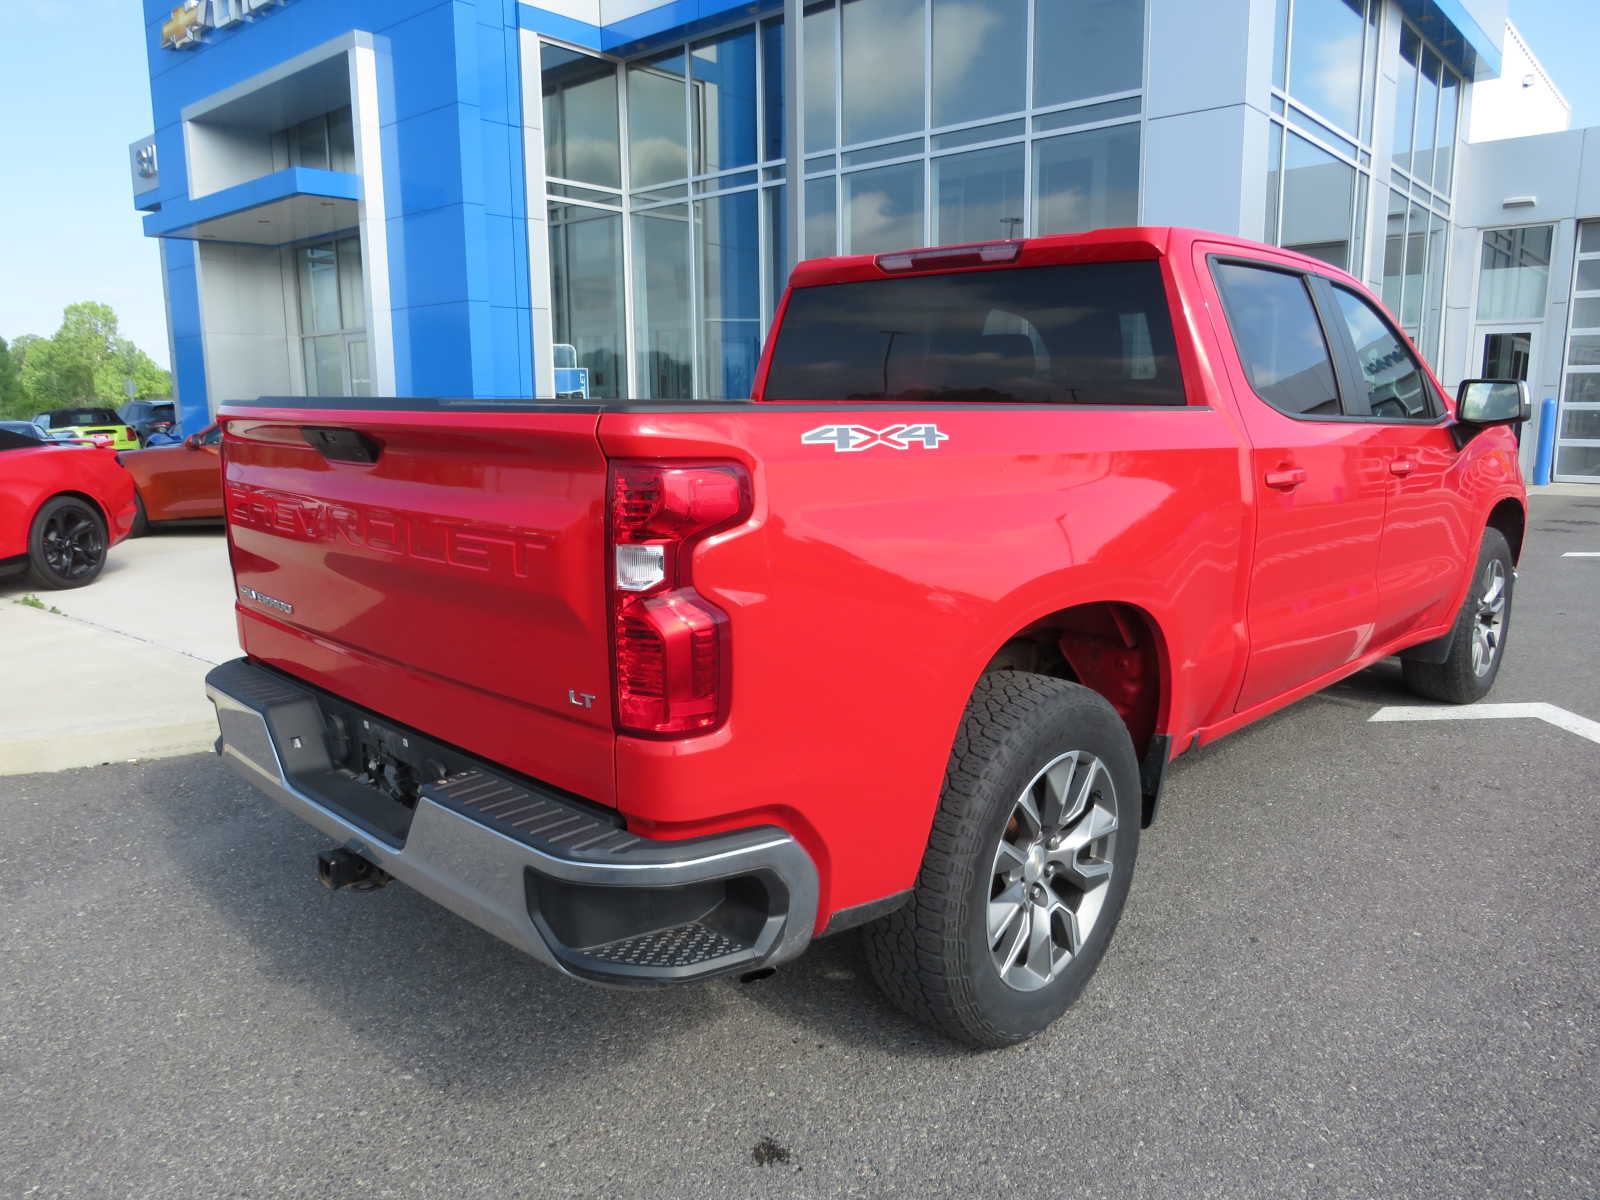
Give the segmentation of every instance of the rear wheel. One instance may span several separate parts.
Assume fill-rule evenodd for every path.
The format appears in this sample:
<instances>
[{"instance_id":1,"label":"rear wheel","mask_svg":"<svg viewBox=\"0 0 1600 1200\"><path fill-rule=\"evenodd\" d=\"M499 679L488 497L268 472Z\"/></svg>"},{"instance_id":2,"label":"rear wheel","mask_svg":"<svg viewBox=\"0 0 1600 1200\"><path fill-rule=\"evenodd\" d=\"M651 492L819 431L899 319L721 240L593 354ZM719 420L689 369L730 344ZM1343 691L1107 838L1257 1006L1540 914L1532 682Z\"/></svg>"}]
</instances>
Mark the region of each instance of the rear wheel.
<instances>
[{"instance_id":1,"label":"rear wheel","mask_svg":"<svg viewBox=\"0 0 1600 1200\"><path fill-rule=\"evenodd\" d=\"M105 522L98 511L85 501L73 496L58 496L45 503L34 519L29 538L29 565L31 578L41 588L60 590L86 586L102 572L108 546Z\"/></svg>"},{"instance_id":2,"label":"rear wheel","mask_svg":"<svg viewBox=\"0 0 1600 1200\"><path fill-rule=\"evenodd\" d=\"M1443 662L1433 663L1402 659L1403 676L1409 688L1423 697L1448 703L1464 704L1478 701L1490 691L1500 668L1510 624L1515 575L1509 544L1499 529L1485 529L1472 582L1453 629L1448 654Z\"/></svg>"},{"instance_id":3,"label":"rear wheel","mask_svg":"<svg viewBox=\"0 0 1600 1200\"><path fill-rule=\"evenodd\" d=\"M921 872L909 903L862 931L869 967L883 992L910 1015L958 1040L984 1048L1014 1044L1041 1032L1077 998L1104 952L1126 900L1137 850L1142 805L1134 747L1119 716L1101 696L1079 685L1018 670L987 674L974 691L956 741Z\"/></svg>"}]
</instances>

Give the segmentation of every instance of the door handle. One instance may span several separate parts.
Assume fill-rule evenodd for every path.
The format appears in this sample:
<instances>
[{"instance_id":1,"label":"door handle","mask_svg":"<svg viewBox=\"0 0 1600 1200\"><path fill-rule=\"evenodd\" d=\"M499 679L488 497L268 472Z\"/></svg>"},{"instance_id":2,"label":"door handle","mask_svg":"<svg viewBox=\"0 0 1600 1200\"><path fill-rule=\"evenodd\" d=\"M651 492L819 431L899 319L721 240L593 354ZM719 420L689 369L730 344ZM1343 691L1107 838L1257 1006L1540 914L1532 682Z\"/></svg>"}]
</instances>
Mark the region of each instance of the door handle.
<instances>
[{"instance_id":1,"label":"door handle","mask_svg":"<svg viewBox=\"0 0 1600 1200\"><path fill-rule=\"evenodd\" d=\"M1264 478L1266 486L1279 490L1287 491L1299 486L1306 481L1306 470L1299 468L1279 468L1281 469L1266 472Z\"/></svg>"},{"instance_id":2,"label":"door handle","mask_svg":"<svg viewBox=\"0 0 1600 1200\"><path fill-rule=\"evenodd\" d=\"M1392 475L1399 477L1404 477L1412 473L1416 468L1416 463L1408 459L1397 459L1390 462L1389 470Z\"/></svg>"}]
</instances>

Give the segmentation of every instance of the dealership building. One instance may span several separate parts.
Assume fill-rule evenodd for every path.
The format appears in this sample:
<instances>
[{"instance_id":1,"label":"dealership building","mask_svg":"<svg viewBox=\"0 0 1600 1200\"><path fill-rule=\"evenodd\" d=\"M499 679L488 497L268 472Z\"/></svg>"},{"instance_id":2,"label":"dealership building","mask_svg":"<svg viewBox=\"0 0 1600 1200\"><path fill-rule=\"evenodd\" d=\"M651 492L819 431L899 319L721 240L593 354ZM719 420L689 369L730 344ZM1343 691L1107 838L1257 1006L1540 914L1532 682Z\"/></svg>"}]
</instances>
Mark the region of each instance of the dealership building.
<instances>
[{"instance_id":1,"label":"dealership building","mask_svg":"<svg viewBox=\"0 0 1600 1200\"><path fill-rule=\"evenodd\" d=\"M1143 224L1190 225L1291 246L1349 269L1378 290L1447 383L1480 375L1527 377L1536 400L1556 399L1555 477L1600 481L1600 130L1568 130L1565 102L1506 19L1504 0L540 0L143 0L155 131L129 148L135 203L161 247L174 371L185 427L198 429L221 402L265 394L523 397L584 389L594 397L702 397L746 395L789 268L800 258Z\"/></svg>"}]
</instances>

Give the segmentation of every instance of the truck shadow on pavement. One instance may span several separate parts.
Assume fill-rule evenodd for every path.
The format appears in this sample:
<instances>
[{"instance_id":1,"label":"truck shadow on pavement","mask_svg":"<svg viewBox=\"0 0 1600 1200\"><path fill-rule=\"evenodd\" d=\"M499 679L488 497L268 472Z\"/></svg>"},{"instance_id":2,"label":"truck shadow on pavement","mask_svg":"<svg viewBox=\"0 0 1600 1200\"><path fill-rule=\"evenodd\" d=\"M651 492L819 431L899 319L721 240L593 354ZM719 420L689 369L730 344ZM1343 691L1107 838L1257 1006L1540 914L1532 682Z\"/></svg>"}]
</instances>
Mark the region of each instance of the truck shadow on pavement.
<instances>
[{"instance_id":1,"label":"truck shadow on pavement","mask_svg":"<svg viewBox=\"0 0 1600 1200\"><path fill-rule=\"evenodd\" d=\"M623 989L597 987L562 977L398 883L372 893L328 892L314 879L314 854L330 844L241 782L215 759L191 757L141 767L135 802L167 828L151 841L171 855L171 871L223 928L205 933L214 948L192 960L197 971L228 957L244 961L216 966L219 975L272 994L272 1008L314 1013L341 1026L374 1055L439 1087L475 1093L520 1089L528 1079L566 1072L592 1072L603 1058L608 1074L648 1048L691 1042L696 1054L760 1056L762 1042L860 1044L919 1057L960 1056L966 1052L909 1022L882 999L867 974L853 933L821 941L775 976L749 985L729 979L675 988ZM260 1012L260 998L238 997L242 1015Z\"/></svg>"}]
</instances>

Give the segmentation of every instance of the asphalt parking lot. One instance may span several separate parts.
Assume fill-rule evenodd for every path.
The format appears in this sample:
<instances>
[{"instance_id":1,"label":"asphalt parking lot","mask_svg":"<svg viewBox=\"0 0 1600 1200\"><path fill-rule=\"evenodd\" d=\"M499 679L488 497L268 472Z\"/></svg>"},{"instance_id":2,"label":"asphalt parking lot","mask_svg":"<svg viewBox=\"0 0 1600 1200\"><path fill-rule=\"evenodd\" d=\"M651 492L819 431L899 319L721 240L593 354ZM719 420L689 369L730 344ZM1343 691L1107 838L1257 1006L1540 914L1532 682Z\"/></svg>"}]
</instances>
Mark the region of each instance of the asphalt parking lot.
<instances>
[{"instance_id":1,"label":"asphalt parking lot","mask_svg":"<svg viewBox=\"0 0 1600 1200\"><path fill-rule=\"evenodd\" d=\"M312 877L319 836L262 800L207 755L0 780L0 1096L0 1193L9 1196L677 1196L1600 1197L1600 745L1535 719L1372 725L1380 706L1415 703L1387 663L1183 761L1145 843L1129 907L1108 957L1075 1010L1034 1044L987 1055L959 1050L909 1023L874 994L852 936L827 941L767 981L645 993L598 991L560 978L403 888L330 895ZM1561 558L1563 551L1600 551L1600 497L1539 496L1518 590L1508 661L1492 701L1545 701L1600 720L1600 558Z\"/></svg>"}]
</instances>

